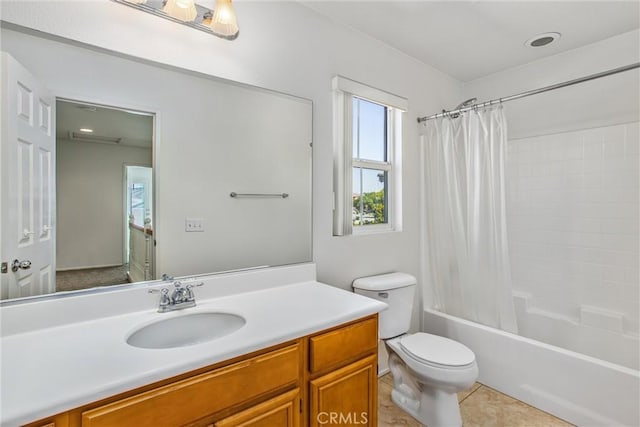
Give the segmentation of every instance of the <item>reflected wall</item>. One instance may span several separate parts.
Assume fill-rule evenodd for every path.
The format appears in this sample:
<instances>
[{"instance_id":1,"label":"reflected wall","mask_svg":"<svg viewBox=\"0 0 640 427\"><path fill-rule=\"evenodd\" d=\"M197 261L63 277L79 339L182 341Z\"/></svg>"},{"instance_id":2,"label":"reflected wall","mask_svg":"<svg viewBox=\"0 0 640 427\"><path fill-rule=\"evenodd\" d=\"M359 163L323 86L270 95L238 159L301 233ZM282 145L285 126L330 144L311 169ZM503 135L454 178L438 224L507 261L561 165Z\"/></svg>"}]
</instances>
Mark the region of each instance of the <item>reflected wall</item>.
<instances>
[{"instance_id":1,"label":"reflected wall","mask_svg":"<svg viewBox=\"0 0 640 427\"><path fill-rule=\"evenodd\" d=\"M310 100L143 62L6 29L2 29L2 47L45 83L57 97L154 113L156 118L154 157L156 204L156 277L165 273L178 276L271 265L280 265L312 261L311 218L312 106ZM229 196L231 192L246 193L289 193L287 199L234 199ZM186 221L193 218L203 220L203 232L186 232Z\"/></svg>"}]
</instances>

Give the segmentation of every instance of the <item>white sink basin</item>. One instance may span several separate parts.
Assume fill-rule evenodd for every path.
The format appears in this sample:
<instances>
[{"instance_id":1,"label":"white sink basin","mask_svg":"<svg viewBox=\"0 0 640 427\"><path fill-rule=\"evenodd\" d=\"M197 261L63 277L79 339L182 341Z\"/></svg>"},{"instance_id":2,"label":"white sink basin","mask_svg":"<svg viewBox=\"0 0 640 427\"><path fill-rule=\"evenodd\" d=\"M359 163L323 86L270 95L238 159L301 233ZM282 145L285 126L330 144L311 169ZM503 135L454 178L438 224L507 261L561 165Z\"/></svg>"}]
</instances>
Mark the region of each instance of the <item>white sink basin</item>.
<instances>
[{"instance_id":1,"label":"white sink basin","mask_svg":"<svg viewBox=\"0 0 640 427\"><path fill-rule=\"evenodd\" d=\"M164 349L188 346L201 343L225 336L241 328L246 322L244 318L234 314L215 312L202 312L173 317L155 322L139 328L127 337L126 341L129 345L141 348L154 349Z\"/></svg>"}]
</instances>

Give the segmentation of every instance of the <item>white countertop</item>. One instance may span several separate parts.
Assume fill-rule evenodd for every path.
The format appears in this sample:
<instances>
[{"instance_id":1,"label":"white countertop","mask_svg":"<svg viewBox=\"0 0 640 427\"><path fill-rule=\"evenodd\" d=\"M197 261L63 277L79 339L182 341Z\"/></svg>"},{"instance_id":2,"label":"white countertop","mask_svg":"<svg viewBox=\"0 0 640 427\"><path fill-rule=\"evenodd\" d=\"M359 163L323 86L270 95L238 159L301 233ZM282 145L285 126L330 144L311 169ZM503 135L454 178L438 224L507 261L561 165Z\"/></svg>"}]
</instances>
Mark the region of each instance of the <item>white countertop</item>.
<instances>
[{"instance_id":1,"label":"white countertop","mask_svg":"<svg viewBox=\"0 0 640 427\"><path fill-rule=\"evenodd\" d=\"M13 426L41 419L119 393L303 336L381 311L387 307L384 303L313 281L309 281L238 294L200 300L196 307L160 314L155 309L126 313L4 336L1 341L0 402L0 425ZM229 335L196 345L170 349L141 349L126 344L125 339L136 328L149 322L192 313L218 311L237 314L247 319L245 326Z\"/></svg>"}]
</instances>

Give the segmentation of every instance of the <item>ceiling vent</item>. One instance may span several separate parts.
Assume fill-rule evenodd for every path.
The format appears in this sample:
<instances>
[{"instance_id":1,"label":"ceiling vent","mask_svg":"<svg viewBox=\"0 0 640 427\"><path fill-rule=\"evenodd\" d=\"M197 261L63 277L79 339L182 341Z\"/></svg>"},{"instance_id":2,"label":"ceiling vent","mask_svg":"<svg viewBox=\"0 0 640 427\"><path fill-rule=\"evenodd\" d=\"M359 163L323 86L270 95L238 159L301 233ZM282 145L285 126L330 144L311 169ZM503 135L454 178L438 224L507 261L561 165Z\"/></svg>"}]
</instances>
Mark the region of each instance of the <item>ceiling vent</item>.
<instances>
[{"instance_id":1,"label":"ceiling vent","mask_svg":"<svg viewBox=\"0 0 640 427\"><path fill-rule=\"evenodd\" d=\"M70 131L69 134L69 140L79 141L99 143L114 144L119 144L124 139L120 137L103 136L90 134L80 132Z\"/></svg>"},{"instance_id":2,"label":"ceiling vent","mask_svg":"<svg viewBox=\"0 0 640 427\"><path fill-rule=\"evenodd\" d=\"M531 38L525 42L525 45L533 48L537 48L541 47L546 46L558 40L561 36L561 34L557 32L549 32L547 33L539 34Z\"/></svg>"}]
</instances>

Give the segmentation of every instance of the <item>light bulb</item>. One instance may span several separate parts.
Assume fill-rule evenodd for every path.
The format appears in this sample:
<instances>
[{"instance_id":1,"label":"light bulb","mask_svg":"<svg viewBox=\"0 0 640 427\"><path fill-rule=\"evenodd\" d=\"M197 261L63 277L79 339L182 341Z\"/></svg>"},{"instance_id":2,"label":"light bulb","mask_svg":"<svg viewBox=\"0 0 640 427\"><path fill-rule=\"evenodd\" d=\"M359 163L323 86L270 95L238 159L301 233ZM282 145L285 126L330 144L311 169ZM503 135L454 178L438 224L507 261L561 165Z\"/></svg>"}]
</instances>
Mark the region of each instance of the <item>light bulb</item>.
<instances>
[{"instance_id":1,"label":"light bulb","mask_svg":"<svg viewBox=\"0 0 640 427\"><path fill-rule=\"evenodd\" d=\"M163 10L166 14L183 22L192 21L197 17L197 10L195 5L194 0L167 0L165 6L164 4Z\"/></svg>"},{"instance_id":2,"label":"light bulb","mask_svg":"<svg viewBox=\"0 0 640 427\"><path fill-rule=\"evenodd\" d=\"M216 0L214 11L210 26L211 30L216 34L226 37L234 37L238 34L239 30L237 22L237 19L230 0Z\"/></svg>"}]
</instances>

